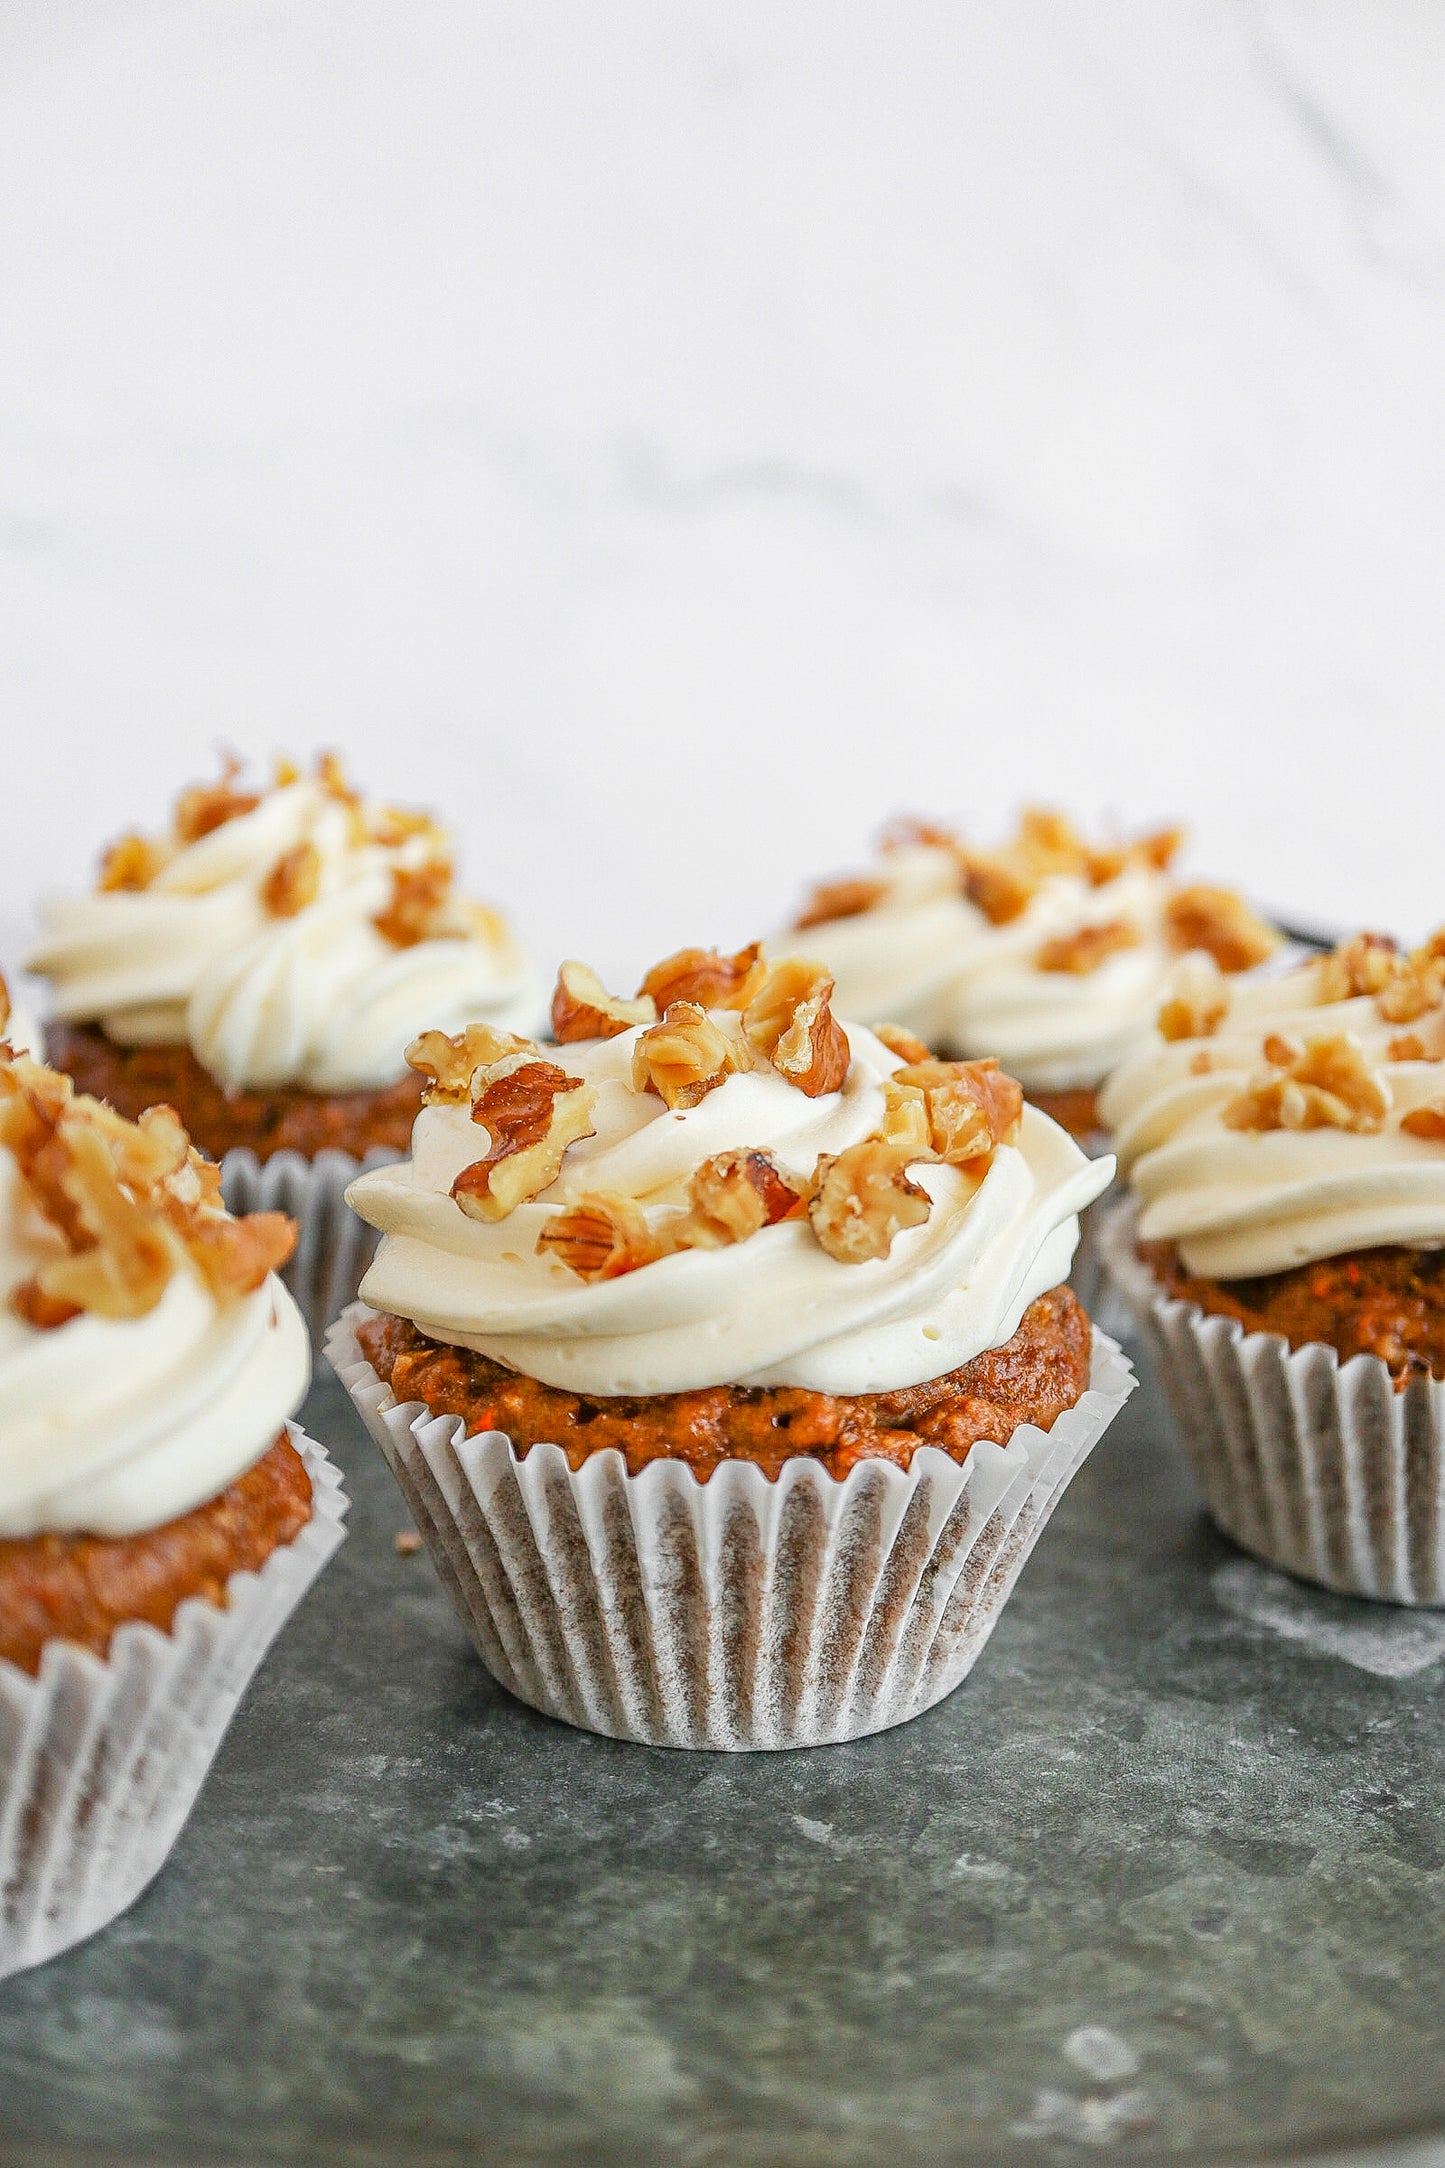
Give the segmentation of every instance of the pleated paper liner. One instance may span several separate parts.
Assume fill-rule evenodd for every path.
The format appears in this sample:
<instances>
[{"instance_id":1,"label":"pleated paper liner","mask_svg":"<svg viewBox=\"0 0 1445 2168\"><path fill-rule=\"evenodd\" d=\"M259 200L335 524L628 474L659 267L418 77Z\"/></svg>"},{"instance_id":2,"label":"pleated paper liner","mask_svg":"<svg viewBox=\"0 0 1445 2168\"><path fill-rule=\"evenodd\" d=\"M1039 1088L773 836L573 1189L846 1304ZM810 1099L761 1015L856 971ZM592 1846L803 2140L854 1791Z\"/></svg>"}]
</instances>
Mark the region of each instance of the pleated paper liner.
<instances>
[{"instance_id":1,"label":"pleated paper liner","mask_svg":"<svg viewBox=\"0 0 1445 2168\"><path fill-rule=\"evenodd\" d=\"M1412 1605L1445 1605L1445 1384L1417 1377L1399 1393L1384 1362L1363 1354L1341 1364L1335 1349L1319 1343L1293 1350L1281 1336L1245 1332L1237 1320L1205 1314L1196 1304L1167 1296L1137 1252L1137 1207L1129 1202L1112 1210L1100 1237L1106 1268L1133 1310L1181 1431L1211 1515L1230 1538L1276 1566L1338 1592Z\"/></svg>"},{"instance_id":2,"label":"pleated paper liner","mask_svg":"<svg viewBox=\"0 0 1445 2168\"><path fill-rule=\"evenodd\" d=\"M362 1171L394 1162L403 1155L386 1148L372 1149L363 1160L341 1150L324 1150L311 1160L291 1150L276 1153L263 1162L249 1148L229 1151L222 1160L222 1188L227 1206L234 1215L263 1210L283 1211L298 1221L298 1245L282 1276L302 1311L314 1340L319 1341L328 1323L355 1298L380 1236L356 1216L345 1203L345 1190Z\"/></svg>"},{"instance_id":3,"label":"pleated paper liner","mask_svg":"<svg viewBox=\"0 0 1445 2168\"><path fill-rule=\"evenodd\" d=\"M771 1482L750 1462L726 1461L702 1484L682 1462L658 1460L633 1477L615 1449L592 1455L574 1472L559 1447L542 1442L520 1458L502 1432L466 1436L462 1420L396 1401L362 1354L355 1333L368 1311L358 1303L331 1327L326 1351L388 1463L477 1650L496 1678L522 1701L578 1727L657 1746L768 1750L843 1741L901 1723L939 1701L970 1671L1057 1499L1135 1385L1131 1368L1107 1337L1095 1333L1090 1388L1047 1432L1025 1425L1002 1447L983 1441L959 1464L936 1447L919 1448L907 1473L885 1462L865 1462L841 1482L802 1455Z\"/></svg>"},{"instance_id":4,"label":"pleated paper liner","mask_svg":"<svg viewBox=\"0 0 1445 2168\"><path fill-rule=\"evenodd\" d=\"M0 1978L43 1962L93 1934L126 1910L163 1866L193 1806L238 1703L271 1644L343 1539L347 1502L339 1474L321 1447L292 1423L286 1427L313 1484L312 1517L291 1543L276 1549L257 1572L238 1572L229 1579L225 1610L197 1597L181 1604L169 1634L140 1621L118 1628L105 1659L58 1639L45 1646L37 1678L0 1661Z\"/></svg>"}]
</instances>

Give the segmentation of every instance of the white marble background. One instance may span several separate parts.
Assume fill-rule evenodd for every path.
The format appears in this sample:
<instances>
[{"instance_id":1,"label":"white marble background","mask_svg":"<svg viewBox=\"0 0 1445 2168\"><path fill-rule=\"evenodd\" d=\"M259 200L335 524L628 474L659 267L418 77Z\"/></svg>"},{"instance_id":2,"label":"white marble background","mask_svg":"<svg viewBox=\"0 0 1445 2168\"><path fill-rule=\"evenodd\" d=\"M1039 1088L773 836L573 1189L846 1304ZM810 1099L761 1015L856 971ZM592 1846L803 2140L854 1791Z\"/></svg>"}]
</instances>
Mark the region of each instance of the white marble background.
<instances>
[{"instance_id":1,"label":"white marble background","mask_svg":"<svg viewBox=\"0 0 1445 2168\"><path fill-rule=\"evenodd\" d=\"M1445 558L1445 11L1434 1L799 1L5 0L0 12L0 651L6 833L0 913L10 943L35 885L78 882L105 836L159 811L220 738L254 751L337 742L379 789L439 801L464 834L473 883L508 901L544 958L581 950L623 979L678 940L743 937L777 917L809 875L851 863L894 809L949 810L988 832L1027 794L1134 823L1189 814L1196 860L1307 916L1420 928L1443 917Z\"/></svg>"}]
</instances>

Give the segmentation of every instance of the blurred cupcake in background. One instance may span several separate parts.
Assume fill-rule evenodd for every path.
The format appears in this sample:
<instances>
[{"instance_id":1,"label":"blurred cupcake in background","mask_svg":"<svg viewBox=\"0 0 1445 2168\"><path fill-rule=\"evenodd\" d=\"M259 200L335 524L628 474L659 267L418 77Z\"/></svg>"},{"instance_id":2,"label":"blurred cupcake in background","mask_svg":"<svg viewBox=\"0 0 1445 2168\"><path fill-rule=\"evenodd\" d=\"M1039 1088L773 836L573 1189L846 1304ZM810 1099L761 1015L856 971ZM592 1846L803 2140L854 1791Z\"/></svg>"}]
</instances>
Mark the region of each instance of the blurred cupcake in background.
<instances>
[{"instance_id":1,"label":"blurred cupcake in background","mask_svg":"<svg viewBox=\"0 0 1445 2168\"><path fill-rule=\"evenodd\" d=\"M42 939L30 967L50 982L49 1051L82 1087L133 1118L157 1102L175 1107L200 1149L224 1163L225 1194L238 1208L285 1207L301 1222L290 1282L316 1323L352 1294L364 1260L361 1232L344 1212L343 1187L366 1159L405 1150L421 1087L403 1059L405 1046L428 1022L450 1029L483 1018L504 1029L531 1026L540 1010L536 986L518 944L499 914L456 893L451 838L428 814L364 801L329 754L307 776L283 763L269 785L248 783L233 762L217 783L184 790L162 835L126 834L106 852L93 893L41 900Z\"/></svg>"},{"instance_id":2,"label":"blurred cupcake in background","mask_svg":"<svg viewBox=\"0 0 1445 2168\"><path fill-rule=\"evenodd\" d=\"M311 1374L307 1328L276 1274L295 1232L279 1214L233 1219L221 1204L217 1167L192 1149L174 1113L158 1108L134 1124L72 1089L69 1078L9 1052L0 1055L0 1965L0 1975L34 1964L93 1932L130 1904L168 1856L242 1692L271 1642L341 1539L342 1491L322 1449L289 1422Z\"/></svg>"},{"instance_id":3,"label":"blurred cupcake in background","mask_svg":"<svg viewBox=\"0 0 1445 2168\"><path fill-rule=\"evenodd\" d=\"M1060 813L1032 808L1022 815L1016 837L1000 849L982 850L943 827L905 820L888 833L875 871L825 883L813 892L795 928L835 974L840 1010L867 1023L894 1019L946 1056L995 1055L1037 1105L1086 1143L1100 1138L1099 1086L1148 1035L1173 968L1184 952L1202 950L1227 974L1247 971L1271 955L1281 940L1232 890L1178 880L1170 871L1183 831L1169 829L1125 843L1091 846Z\"/></svg>"},{"instance_id":4,"label":"blurred cupcake in background","mask_svg":"<svg viewBox=\"0 0 1445 2168\"><path fill-rule=\"evenodd\" d=\"M1445 1603L1445 932L1409 955L1381 936L1363 935L1296 970L1236 983L1199 957L1181 967L1152 1040L1109 1081L1101 1103L1135 1199L1108 1219L1102 1240L1105 1262L1144 1328L1213 1516L1237 1541L1278 1565L1342 1591L1412 1603Z\"/></svg>"},{"instance_id":5,"label":"blurred cupcake in background","mask_svg":"<svg viewBox=\"0 0 1445 2168\"><path fill-rule=\"evenodd\" d=\"M912 1717L956 1686L977 1657L1056 1500L1132 1387L1130 1370L1065 1287L1081 1211L1110 1178L992 1062L938 1062L906 1035L839 1023L822 966L751 949L732 956L685 950L659 964L633 999L615 1000L581 964L563 965L546 1049L484 1029L423 1035L410 1056L429 1081L409 1163L363 1174L349 1194L384 1238L358 1304L333 1325L327 1351L392 1468L482 1657L509 1689L551 1714L612 1735L684 1747L785 1747L851 1738Z\"/></svg>"}]
</instances>

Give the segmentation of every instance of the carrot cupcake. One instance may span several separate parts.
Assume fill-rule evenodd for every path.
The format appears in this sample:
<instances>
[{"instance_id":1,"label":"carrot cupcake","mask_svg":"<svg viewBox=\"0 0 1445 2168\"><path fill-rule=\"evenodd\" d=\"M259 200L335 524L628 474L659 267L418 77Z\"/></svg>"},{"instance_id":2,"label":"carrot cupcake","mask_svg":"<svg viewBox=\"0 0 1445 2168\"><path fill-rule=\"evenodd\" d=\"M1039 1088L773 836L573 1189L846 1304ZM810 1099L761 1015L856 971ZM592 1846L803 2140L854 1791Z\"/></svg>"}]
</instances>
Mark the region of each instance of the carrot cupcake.
<instances>
[{"instance_id":1,"label":"carrot cupcake","mask_svg":"<svg viewBox=\"0 0 1445 2168\"><path fill-rule=\"evenodd\" d=\"M1000 850L981 850L944 828L906 821L889 832L875 873L826 883L816 890L796 924L836 976L840 1007L867 1022L893 1016L947 1056L994 1053L1022 1083L1029 1098L1083 1140L1098 1139L1098 1087L1148 1033L1174 964L1186 950L1204 950L1228 974L1248 970L1274 951L1280 937L1229 890L1178 881L1170 871L1183 831L1168 830L1119 845L1091 847L1058 812L1026 810L1014 839Z\"/></svg>"},{"instance_id":2,"label":"carrot cupcake","mask_svg":"<svg viewBox=\"0 0 1445 2168\"><path fill-rule=\"evenodd\" d=\"M1111 1079L1101 1101L1136 1199L1105 1228L1104 1259L1145 1328L1214 1517L1235 1539L1278 1565L1339 1590L1410 1603L1445 1603L1445 933L1411 955L1367 934L1290 973L1233 985L1199 958L1182 968L1153 1040Z\"/></svg>"},{"instance_id":3,"label":"carrot cupcake","mask_svg":"<svg viewBox=\"0 0 1445 2168\"><path fill-rule=\"evenodd\" d=\"M162 1864L189 1812L246 1681L341 1536L341 1487L321 1448L287 1422L309 1381L309 1339L297 1308L275 1276L294 1232L277 1214L234 1220L220 1202L216 1167L193 1150L171 1110L156 1107L134 1124L72 1089L69 1079L7 1050L0 1054L0 1385L6 1411L0 1442L0 1976L40 1961L95 1931L129 1905Z\"/></svg>"},{"instance_id":4,"label":"carrot cupcake","mask_svg":"<svg viewBox=\"0 0 1445 2168\"><path fill-rule=\"evenodd\" d=\"M1128 1370L1064 1287L1082 1210L1109 1178L992 1063L937 1063L909 1035L839 1024L821 966L752 949L731 957L685 950L650 972L636 1000L614 1000L583 966L563 965L547 1049L485 1029L422 1036L407 1057L429 1081L408 1162L362 1175L348 1194L384 1238L357 1305L334 1326L327 1350L391 1465L485 1662L511 1691L552 1715L613 1735L678 1746L776 1747L845 1739L899 1722L937 1701L970 1669L1053 1503L1132 1385Z\"/></svg>"},{"instance_id":5,"label":"carrot cupcake","mask_svg":"<svg viewBox=\"0 0 1445 2168\"><path fill-rule=\"evenodd\" d=\"M453 1028L482 1017L503 1029L531 1025L540 1004L523 955L499 915L454 893L450 838L425 814L363 802L328 755L308 777L283 764L270 787L249 786L231 763L219 783L183 791L165 835L127 834L106 852L95 893L42 902L43 940L30 965L51 983L50 1057L82 1087L133 1119L156 1102L174 1106L200 1149L225 1162L225 1194L239 1207L283 1206L303 1221L291 1282L307 1308L320 1313L353 1294L361 1263L341 1200L344 1183L368 1154L403 1152L421 1095L403 1048L427 1022Z\"/></svg>"}]
</instances>

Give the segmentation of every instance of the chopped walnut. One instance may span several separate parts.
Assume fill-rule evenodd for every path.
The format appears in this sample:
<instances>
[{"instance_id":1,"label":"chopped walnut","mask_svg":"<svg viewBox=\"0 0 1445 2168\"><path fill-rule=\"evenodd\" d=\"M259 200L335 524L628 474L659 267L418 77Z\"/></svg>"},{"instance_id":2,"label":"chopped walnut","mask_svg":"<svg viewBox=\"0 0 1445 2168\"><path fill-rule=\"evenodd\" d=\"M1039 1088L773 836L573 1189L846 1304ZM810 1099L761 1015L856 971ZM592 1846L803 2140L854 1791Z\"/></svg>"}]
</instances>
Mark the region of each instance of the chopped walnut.
<instances>
[{"instance_id":1,"label":"chopped walnut","mask_svg":"<svg viewBox=\"0 0 1445 2168\"><path fill-rule=\"evenodd\" d=\"M1364 995L1378 994L1396 975L1401 961L1397 943L1389 936L1365 932L1340 945L1316 966L1320 1004L1330 1004Z\"/></svg>"},{"instance_id":2,"label":"chopped walnut","mask_svg":"<svg viewBox=\"0 0 1445 2168\"><path fill-rule=\"evenodd\" d=\"M219 1170L194 1151L173 1111L157 1106L131 1124L100 1101L75 1094L69 1080L24 1057L0 1060L0 1142L15 1158L25 1197L62 1243L64 1253L49 1259L9 1297L12 1311L32 1325L51 1330L84 1311L111 1318L133 1318L154 1309L175 1271L188 1260L219 1302L250 1292L292 1253L296 1227L281 1214L264 1213L233 1220L219 1201Z\"/></svg>"},{"instance_id":3,"label":"chopped walnut","mask_svg":"<svg viewBox=\"0 0 1445 2168\"><path fill-rule=\"evenodd\" d=\"M1381 1076L1368 1065L1357 1038L1341 1034L1312 1041L1301 1051L1284 1042L1272 1042L1286 1059L1273 1069L1252 1079L1248 1087L1225 1106L1221 1115L1226 1126L1240 1131L1303 1130L1331 1127L1365 1134L1381 1130L1391 1101Z\"/></svg>"},{"instance_id":4,"label":"chopped walnut","mask_svg":"<svg viewBox=\"0 0 1445 2168\"><path fill-rule=\"evenodd\" d=\"M666 1245L649 1226L645 1214L635 1200L620 1194L600 1192L582 1195L574 1206L556 1215L539 1234L536 1252L552 1256L588 1282L620 1277L666 1255Z\"/></svg>"},{"instance_id":5,"label":"chopped walnut","mask_svg":"<svg viewBox=\"0 0 1445 2168\"><path fill-rule=\"evenodd\" d=\"M748 1239L763 1228L801 1213L805 1203L804 1188L783 1171L770 1151L739 1147L706 1160L693 1174L690 1185L691 1211L675 1238L678 1247L722 1247Z\"/></svg>"},{"instance_id":6,"label":"chopped walnut","mask_svg":"<svg viewBox=\"0 0 1445 2168\"><path fill-rule=\"evenodd\" d=\"M1418 1106L1402 1115L1400 1125L1404 1132L1427 1141L1445 1143L1445 1100Z\"/></svg>"},{"instance_id":7,"label":"chopped walnut","mask_svg":"<svg viewBox=\"0 0 1445 2168\"><path fill-rule=\"evenodd\" d=\"M639 1025L655 1022L658 1008L650 995L631 1001L620 1000L608 993L598 975L581 962L567 961L561 965L551 1004L551 1018L554 1037L558 1044L615 1037Z\"/></svg>"},{"instance_id":8,"label":"chopped walnut","mask_svg":"<svg viewBox=\"0 0 1445 2168\"><path fill-rule=\"evenodd\" d=\"M744 1012L743 1023L748 1042L781 1075L811 1098L841 1089L851 1060L847 1034L828 1006L835 981L823 967L800 958L788 958L773 966Z\"/></svg>"},{"instance_id":9,"label":"chopped walnut","mask_svg":"<svg viewBox=\"0 0 1445 2168\"><path fill-rule=\"evenodd\" d=\"M0 973L0 1043L6 1043L5 1038L12 1013L12 1007L8 984Z\"/></svg>"},{"instance_id":10,"label":"chopped walnut","mask_svg":"<svg viewBox=\"0 0 1445 2168\"><path fill-rule=\"evenodd\" d=\"M1084 976L1092 974L1112 955L1140 945L1140 934L1125 921L1115 920L1103 923L1082 926L1069 933L1051 938L1042 944L1036 955L1037 966L1041 972Z\"/></svg>"},{"instance_id":11,"label":"chopped walnut","mask_svg":"<svg viewBox=\"0 0 1445 2168\"><path fill-rule=\"evenodd\" d=\"M887 1022L873 1026L875 1036L890 1050L906 1063L925 1061L931 1058L931 1050L924 1041L903 1027Z\"/></svg>"},{"instance_id":12,"label":"chopped walnut","mask_svg":"<svg viewBox=\"0 0 1445 2168\"><path fill-rule=\"evenodd\" d=\"M1038 878L1006 852L968 851L963 866L963 885L968 898L995 925L1007 924L1021 916L1037 891Z\"/></svg>"},{"instance_id":13,"label":"chopped walnut","mask_svg":"<svg viewBox=\"0 0 1445 2168\"><path fill-rule=\"evenodd\" d=\"M526 1051L541 1057L531 1042L483 1023L474 1023L452 1037L436 1029L423 1033L405 1049L406 1064L427 1079L422 1101L428 1105L461 1103L474 1098L474 1081L480 1072L515 1053Z\"/></svg>"},{"instance_id":14,"label":"chopped walnut","mask_svg":"<svg viewBox=\"0 0 1445 2168\"><path fill-rule=\"evenodd\" d=\"M182 792L176 803L174 822L175 833L180 844L188 846L233 820L251 812L261 803L259 793L239 791L234 787L236 778L242 771L242 763L230 755L224 759L222 779L216 784L192 786Z\"/></svg>"},{"instance_id":15,"label":"chopped walnut","mask_svg":"<svg viewBox=\"0 0 1445 2168\"><path fill-rule=\"evenodd\" d=\"M140 892L149 888L166 863L166 855L162 847L133 831L119 838L103 855L98 886L101 892Z\"/></svg>"},{"instance_id":16,"label":"chopped walnut","mask_svg":"<svg viewBox=\"0 0 1445 2168\"><path fill-rule=\"evenodd\" d=\"M837 1154L820 1157L816 1170L817 1190L807 1209L815 1236L826 1253L842 1263L859 1263L887 1256L896 1233L926 1221L931 1207L927 1192L907 1176L907 1166L918 1156L909 1145L872 1137Z\"/></svg>"},{"instance_id":17,"label":"chopped walnut","mask_svg":"<svg viewBox=\"0 0 1445 2168\"><path fill-rule=\"evenodd\" d=\"M1229 1001L1219 968L1211 958L1196 956L1185 959L1176 969L1170 993L1160 1008L1156 1025L1161 1035L1167 1041L1213 1036L1228 1012Z\"/></svg>"},{"instance_id":18,"label":"chopped walnut","mask_svg":"<svg viewBox=\"0 0 1445 2168\"><path fill-rule=\"evenodd\" d=\"M915 816L905 815L896 817L884 828L880 841L885 856L909 849L928 848L947 851L957 855L964 847L957 832Z\"/></svg>"},{"instance_id":19,"label":"chopped walnut","mask_svg":"<svg viewBox=\"0 0 1445 2168\"><path fill-rule=\"evenodd\" d=\"M1301 1047L1281 1034L1271 1033L1264 1040L1262 1050L1266 1061L1276 1068L1289 1068L1298 1060L1302 1052Z\"/></svg>"},{"instance_id":20,"label":"chopped walnut","mask_svg":"<svg viewBox=\"0 0 1445 2168\"><path fill-rule=\"evenodd\" d=\"M408 948L446 932L445 915L451 900L453 869L450 857L438 853L413 866L396 865L392 870L392 889L386 908L372 920L381 936L398 948Z\"/></svg>"},{"instance_id":21,"label":"chopped walnut","mask_svg":"<svg viewBox=\"0 0 1445 2168\"><path fill-rule=\"evenodd\" d=\"M928 1118L928 1140L934 1157L958 1167L989 1158L997 1145L1016 1141L1022 1116L1023 1087L991 1058L973 1062L950 1062L931 1060L901 1068L888 1081L894 1087L913 1087L921 1093Z\"/></svg>"},{"instance_id":22,"label":"chopped walnut","mask_svg":"<svg viewBox=\"0 0 1445 2168\"><path fill-rule=\"evenodd\" d=\"M862 915L876 906L888 892L888 884L881 879L861 876L841 878L817 885L795 921L795 930L802 931L817 925Z\"/></svg>"},{"instance_id":23,"label":"chopped walnut","mask_svg":"<svg viewBox=\"0 0 1445 2168\"><path fill-rule=\"evenodd\" d=\"M273 917L295 917L316 900L319 893L321 869L320 853L314 843L304 840L284 852L277 860L261 884L259 894L263 908Z\"/></svg>"},{"instance_id":24,"label":"chopped walnut","mask_svg":"<svg viewBox=\"0 0 1445 2168\"><path fill-rule=\"evenodd\" d=\"M1280 936L1233 890L1198 883L1178 889L1164 907L1165 932L1179 950L1208 952L1223 973L1242 972L1264 961L1279 945Z\"/></svg>"},{"instance_id":25,"label":"chopped walnut","mask_svg":"<svg viewBox=\"0 0 1445 2168\"><path fill-rule=\"evenodd\" d=\"M1189 1073L1198 1076L1210 1074L1213 1068L1213 1058L1207 1050L1201 1049L1192 1056L1189 1066Z\"/></svg>"},{"instance_id":26,"label":"chopped walnut","mask_svg":"<svg viewBox=\"0 0 1445 2168\"><path fill-rule=\"evenodd\" d=\"M640 986L638 998L651 997L660 1014L677 1001L691 1002L703 1008L745 1009L766 975L767 965L761 942L729 956L698 948L682 949L652 968Z\"/></svg>"},{"instance_id":27,"label":"chopped walnut","mask_svg":"<svg viewBox=\"0 0 1445 2168\"><path fill-rule=\"evenodd\" d=\"M488 1131L489 1146L485 1156L463 1169L452 1184L451 1195L469 1218L497 1222L550 1186L557 1177L568 1146L595 1133L591 1120L596 1090L585 1081L544 1060L511 1055L478 1078L481 1088L472 1105L472 1120Z\"/></svg>"},{"instance_id":28,"label":"chopped walnut","mask_svg":"<svg viewBox=\"0 0 1445 2168\"><path fill-rule=\"evenodd\" d=\"M680 999L669 1004L660 1021L642 1032L632 1052L632 1077L634 1090L655 1092L671 1110L685 1110L696 1105L747 1062L742 1050L724 1035L698 1003Z\"/></svg>"},{"instance_id":29,"label":"chopped walnut","mask_svg":"<svg viewBox=\"0 0 1445 2168\"><path fill-rule=\"evenodd\" d=\"M1387 1049L1387 1058L1392 1062L1407 1062L1422 1061L1428 1058L1426 1047L1418 1034L1409 1033L1400 1035L1389 1042Z\"/></svg>"},{"instance_id":30,"label":"chopped walnut","mask_svg":"<svg viewBox=\"0 0 1445 2168\"><path fill-rule=\"evenodd\" d=\"M1376 994L1376 1004L1382 1019L1392 1023L1411 1023L1440 1006L1445 999L1445 957L1427 945L1400 959L1395 973Z\"/></svg>"}]
</instances>

